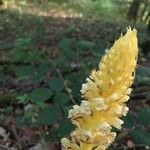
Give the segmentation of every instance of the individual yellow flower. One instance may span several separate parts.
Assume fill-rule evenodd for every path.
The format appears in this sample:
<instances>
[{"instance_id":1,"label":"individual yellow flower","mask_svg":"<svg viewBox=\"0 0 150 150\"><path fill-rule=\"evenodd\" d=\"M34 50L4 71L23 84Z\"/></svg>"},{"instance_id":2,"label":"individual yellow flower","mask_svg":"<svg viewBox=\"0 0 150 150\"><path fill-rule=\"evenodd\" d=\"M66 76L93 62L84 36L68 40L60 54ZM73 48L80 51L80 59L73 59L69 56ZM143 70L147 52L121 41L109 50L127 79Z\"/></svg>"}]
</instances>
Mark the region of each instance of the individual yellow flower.
<instances>
[{"instance_id":1,"label":"individual yellow flower","mask_svg":"<svg viewBox=\"0 0 150 150\"><path fill-rule=\"evenodd\" d=\"M125 116L129 110L125 103L129 100L129 95L132 90L130 87L132 84L134 77L138 51L136 29L127 28L127 32L124 36L119 38L113 45L107 53L103 56L101 61L99 65L99 69L97 71L95 70L92 71L90 77L86 79L86 83L83 84L81 90L82 96L85 100L81 102L81 105L74 105L73 108L69 112L69 117L72 121L72 123L76 125L76 129L70 135L70 139L64 138L62 140L62 150L104 150L112 143L116 136L116 133L112 131L112 126L120 130L123 122L120 118L121 116Z\"/></svg>"}]
</instances>

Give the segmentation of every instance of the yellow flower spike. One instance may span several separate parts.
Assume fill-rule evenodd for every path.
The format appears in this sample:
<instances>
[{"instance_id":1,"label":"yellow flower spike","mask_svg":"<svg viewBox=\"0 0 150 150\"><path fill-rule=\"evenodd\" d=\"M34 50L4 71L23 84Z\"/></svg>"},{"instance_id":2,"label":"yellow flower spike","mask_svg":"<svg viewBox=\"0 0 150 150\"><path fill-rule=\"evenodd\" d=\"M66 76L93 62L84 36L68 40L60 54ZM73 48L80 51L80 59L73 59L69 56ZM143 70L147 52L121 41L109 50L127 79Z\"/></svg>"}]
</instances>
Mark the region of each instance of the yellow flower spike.
<instances>
[{"instance_id":1,"label":"yellow flower spike","mask_svg":"<svg viewBox=\"0 0 150 150\"><path fill-rule=\"evenodd\" d=\"M119 117L125 116L129 110L125 103L129 100L129 95L132 90L130 87L132 84L134 78L138 52L137 39L137 34L135 29L131 30L131 28L129 27L126 34L118 39L113 45L107 53L103 56L101 61L99 65L99 71L93 70L91 73L90 77L86 79L86 83L83 84L81 90L82 96L85 100L81 102L81 105L74 105L73 108L69 112L68 118L71 118L72 123L76 125L76 129L70 135L70 140L63 138L61 142L62 142L62 150L105 150L114 140L116 136L116 132L112 132L112 126L120 130L123 122Z\"/></svg>"}]
</instances>

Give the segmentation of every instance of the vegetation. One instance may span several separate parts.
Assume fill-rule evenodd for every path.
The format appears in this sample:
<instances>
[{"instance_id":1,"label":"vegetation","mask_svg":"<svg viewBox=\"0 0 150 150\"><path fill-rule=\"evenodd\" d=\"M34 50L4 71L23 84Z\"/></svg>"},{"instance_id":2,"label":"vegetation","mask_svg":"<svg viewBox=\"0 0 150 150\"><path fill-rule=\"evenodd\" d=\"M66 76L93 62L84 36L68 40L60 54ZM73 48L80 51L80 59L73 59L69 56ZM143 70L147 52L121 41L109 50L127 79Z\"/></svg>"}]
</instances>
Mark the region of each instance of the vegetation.
<instances>
[{"instance_id":1,"label":"vegetation","mask_svg":"<svg viewBox=\"0 0 150 150\"><path fill-rule=\"evenodd\" d=\"M135 10L135 12L131 12L131 7L133 8L134 1L109 0L105 1L95 0L78 0L74 1L68 0L46 0L28 1L22 0L18 1L2 0L0 2L0 93L0 147L12 147L20 150L35 149L41 148L43 150L49 149L53 150L60 149L60 139L70 134L74 127L68 118L68 112L74 104L80 104L81 100L80 91L81 85L90 74L90 70L96 67L105 51L110 48L115 39L119 37L121 32L124 33L127 26L135 27L138 31L139 47L139 53L138 66L136 70L136 78L133 87L134 89L131 95L131 99L128 105L130 110L127 116L122 118L125 123L122 130L116 130L118 135L116 141L107 149L137 149L135 150L147 149L150 145L150 132L149 134L150 114L150 78L149 45L150 41L149 32L149 14L147 6L148 1L139 1L138 6ZM139 14L143 14L142 20Z\"/></svg>"}]
</instances>

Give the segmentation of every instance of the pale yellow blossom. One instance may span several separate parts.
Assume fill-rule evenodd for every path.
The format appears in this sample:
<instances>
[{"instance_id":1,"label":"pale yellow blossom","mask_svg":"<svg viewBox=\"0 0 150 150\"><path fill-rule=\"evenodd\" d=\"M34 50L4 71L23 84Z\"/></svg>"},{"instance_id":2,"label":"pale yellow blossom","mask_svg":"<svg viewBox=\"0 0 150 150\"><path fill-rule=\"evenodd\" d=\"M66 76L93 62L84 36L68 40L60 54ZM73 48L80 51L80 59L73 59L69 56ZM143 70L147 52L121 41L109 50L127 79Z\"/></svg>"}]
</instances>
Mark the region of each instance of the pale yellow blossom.
<instances>
[{"instance_id":1,"label":"pale yellow blossom","mask_svg":"<svg viewBox=\"0 0 150 150\"><path fill-rule=\"evenodd\" d=\"M76 126L75 131L72 132L69 139L65 138L61 139L62 146L62 150L105 150L114 140L116 136L116 133L112 131L113 126L114 127L120 130L124 122L120 119L122 116L126 116L129 109L126 105L126 103L129 99L129 95L132 90L130 87L132 85L135 73L135 69L137 62L138 49L137 46L137 37L135 29L128 28L126 34L118 39L102 58L98 70L93 70L90 76L86 79L86 83L82 84L81 92L82 96L85 100L81 102L81 105L74 105L73 108L69 112L69 117L72 121L72 123Z\"/></svg>"}]
</instances>

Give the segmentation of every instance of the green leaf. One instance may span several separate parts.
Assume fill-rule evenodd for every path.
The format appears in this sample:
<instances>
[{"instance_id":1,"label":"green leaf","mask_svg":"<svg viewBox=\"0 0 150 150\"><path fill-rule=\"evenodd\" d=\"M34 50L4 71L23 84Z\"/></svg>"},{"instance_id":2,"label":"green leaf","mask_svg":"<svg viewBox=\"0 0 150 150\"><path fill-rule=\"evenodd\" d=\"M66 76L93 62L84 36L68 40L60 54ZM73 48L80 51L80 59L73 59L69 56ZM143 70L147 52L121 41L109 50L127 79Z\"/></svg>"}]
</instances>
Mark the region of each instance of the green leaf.
<instances>
[{"instance_id":1,"label":"green leaf","mask_svg":"<svg viewBox=\"0 0 150 150\"><path fill-rule=\"evenodd\" d=\"M136 71L135 85L138 85L136 86L141 85L150 85L150 69L148 68L149 67L139 66Z\"/></svg>"},{"instance_id":2,"label":"green leaf","mask_svg":"<svg viewBox=\"0 0 150 150\"><path fill-rule=\"evenodd\" d=\"M31 49L32 44L33 46L33 42L32 38L28 37L24 38L19 38L15 40L15 42L14 49L21 50L27 50Z\"/></svg>"},{"instance_id":3,"label":"green leaf","mask_svg":"<svg viewBox=\"0 0 150 150\"><path fill-rule=\"evenodd\" d=\"M50 125L57 121L58 118L60 114L60 108L56 106L51 106L53 107L46 107L39 112L38 123L41 125Z\"/></svg>"},{"instance_id":4,"label":"green leaf","mask_svg":"<svg viewBox=\"0 0 150 150\"><path fill-rule=\"evenodd\" d=\"M43 102L51 98L52 94L51 90L47 88L38 88L40 89L36 89L34 90L30 93L28 95L32 102L37 102L35 103Z\"/></svg>"},{"instance_id":5,"label":"green leaf","mask_svg":"<svg viewBox=\"0 0 150 150\"><path fill-rule=\"evenodd\" d=\"M63 112L65 117L67 118L68 117L68 113L71 108L72 110L72 105L68 104L70 105L67 105L63 106Z\"/></svg>"},{"instance_id":6,"label":"green leaf","mask_svg":"<svg viewBox=\"0 0 150 150\"><path fill-rule=\"evenodd\" d=\"M95 45L95 43L87 41L83 41L85 40L76 42L75 47L75 48L83 50L90 49L94 47Z\"/></svg>"},{"instance_id":7,"label":"green leaf","mask_svg":"<svg viewBox=\"0 0 150 150\"><path fill-rule=\"evenodd\" d=\"M65 59L65 61L68 61L69 59L73 60L72 59L76 58L76 54L74 50L73 52L72 46L71 48L72 43L71 39L68 39L66 38L64 39L60 42L58 46L60 50L59 53L59 58L61 59ZM63 64L64 66L64 63Z\"/></svg>"},{"instance_id":8,"label":"green leaf","mask_svg":"<svg viewBox=\"0 0 150 150\"><path fill-rule=\"evenodd\" d=\"M20 104L21 103L26 104L29 100L28 95L26 94L22 95L21 95L17 97L17 101L18 99Z\"/></svg>"},{"instance_id":9,"label":"green leaf","mask_svg":"<svg viewBox=\"0 0 150 150\"><path fill-rule=\"evenodd\" d=\"M60 59L64 59L65 61L69 62L69 60L75 60L73 59L77 58L76 52L70 49L65 49L65 50L60 52L59 57ZM64 65L64 64L65 63L61 64Z\"/></svg>"},{"instance_id":10,"label":"green leaf","mask_svg":"<svg viewBox=\"0 0 150 150\"><path fill-rule=\"evenodd\" d=\"M28 51L26 58L27 63L28 62L33 62L31 63L35 62L38 63L42 60L41 53L38 51Z\"/></svg>"},{"instance_id":11,"label":"green leaf","mask_svg":"<svg viewBox=\"0 0 150 150\"><path fill-rule=\"evenodd\" d=\"M62 80L59 78L52 78L52 79L48 81L48 84L51 89L55 91L62 91L64 87Z\"/></svg>"},{"instance_id":12,"label":"green leaf","mask_svg":"<svg viewBox=\"0 0 150 150\"><path fill-rule=\"evenodd\" d=\"M0 85L3 85L5 82L5 76L3 72L1 73L0 74Z\"/></svg>"},{"instance_id":13,"label":"green leaf","mask_svg":"<svg viewBox=\"0 0 150 150\"><path fill-rule=\"evenodd\" d=\"M36 71L34 67L35 66L20 66L16 68L15 71L16 75L19 81L20 80L25 79L29 79L30 77L30 76L34 75Z\"/></svg>"},{"instance_id":14,"label":"green leaf","mask_svg":"<svg viewBox=\"0 0 150 150\"><path fill-rule=\"evenodd\" d=\"M138 75L137 74L135 81L135 85L139 86L140 85L145 85L143 86L148 85L149 87L150 83L150 77L142 77Z\"/></svg>"},{"instance_id":15,"label":"green leaf","mask_svg":"<svg viewBox=\"0 0 150 150\"><path fill-rule=\"evenodd\" d=\"M149 93L146 95L146 99L149 100L150 100L150 93Z\"/></svg>"},{"instance_id":16,"label":"green leaf","mask_svg":"<svg viewBox=\"0 0 150 150\"><path fill-rule=\"evenodd\" d=\"M128 115L123 118L124 122L124 125L123 126L127 128L131 128L136 125L136 119L133 113L130 112L127 114Z\"/></svg>"},{"instance_id":17,"label":"green leaf","mask_svg":"<svg viewBox=\"0 0 150 150\"><path fill-rule=\"evenodd\" d=\"M35 83L41 83L45 78L45 76L49 68L49 65L45 62L41 64L40 65L37 70L36 73L31 76L31 80Z\"/></svg>"},{"instance_id":18,"label":"green leaf","mask_svg":"<svg viewBox=\"0 0 150 150\"><path fill-rule=\"evenodd\" d=\"M15 41L14 48L11 53L11 59L16 62L18 62L28 60L28 58L30 55L31 54L32 56L32 52L28 51L32 48L33 42L33 40L29 37L25 38L19 38L16 40ZM34 57L35 59L35 56Z\"/></svg>"},{"instance_id":19,"label":"green leaf","mask_svg":"<svg viewBox=\"0 0 150 150\"><path fill-rule=\"evenodd\" d=\"M45 62L43 64L42 62L38 68L38 72L42 74L46 74L49 69L49 64Z\"/></svg>"},{"instance_id":20,"label":"green leaf","mask_svg":"<svg viewBox=\"0 0 150 150\"><path fill-rule=\"evenodd\" d=\"M68 103L69 102L69 98L66 93L56 93L56 94L53 99L54 103L59 104L61 106L62 106Z\"/></svg>"},{"instance_id":21,"label":"green leaf","mask_svg":"<svg viewBox=\"0 0 150 150\"><path fill-rule=\"evenodd\" d=\"M1 72L4 68L4 65L0 65L0 70Z\"/></svg>"},{"instance_id":22,"label":"green leaf","mask_svg":"<svg viewBox=\"0 0 150 150\"><path fill-rule=\"evenodd\" d=\"M64 50L65 50L68 49L66 50L70 49L72 42L72 40L68 38L64 38L59 44L58 46L61 51Z\"/></svg>"},{"instance_id":23,"label":"green leaf","mask_svg":"<svg viewBox=\"0 0 150 150\"><path fill-rule=\"evenodd\" d=\"M49 132L49 134L46 134L45 132L44 139L47 143L48 142L53 141L51 142L59 140L58 139L58 129L54 128L51 128Z\"/></svg>"},{"instance_id":24,"label":"green leaf","mask_svg":"<svg viewBox=\"0 0 150 150\"><path fill-rule=\"evenodd\" d=\"M58 58L57 58L54 60L56 64L63 72L68 71L70 71L70 64L68 63L63 63L67 61L66 60L64 57L60 57Z\"/></svg>"},{"instance_id":25,"label":"green leaf","mask_svg":"<svg viewBox=\"0 0 150 150\"><path fill-rule=\"evenodd\" d=\"M141 111L137 113L138 120L140 124L145 125L150 125L150 106L149 108L145 108L141 110Z\"/></svg>"},{"instance_id":26,"label":"green leaf","mask_svg":"<svg viewBox=\"0 0 150 150\"><path fill-rule=\"evenodd\" d=\"M30 79L31 79L33 83L40 83L45 79L45 75L41 73L37 73L32 75L31 75Z\"/></svg>"},{"instance_id":27,"label":"green leaf","mask_svg":"<svg viewBox=\"0 0 150 150\"><path fill-rule=\"evenodd\" d=\"M137 144L143 144L149 146L150 146L150 133L147 132L143 130L139 129L135 129L130 132L130 133L132 137Z\"/></svg>"},{"instance_id":28,"label":"green leaf","mask_svg":"<svg viewBox=\"0 0 150 150\"><path fill-rule=\"evenodd\" d=\"M149 76L150 76L150 68L142 66L139 66L136 71L136 74L142 77Z\"/></svg>"},{"instance_id":29,"label":"green leaf","mask_svg":"<svg viewBox=\"0 0 150 150\"><path fill-rule=\"evenodd\" d=\"M18 49L16 50L14 50L11 55L11 57L12 61L19 62L20 61L24 61L24 59L25 59L27 55L27 51Z\"/></svg>"},{"instance_id":30,"label":"green leaf","mask_svg":"<svg viewBox=\"0 0 150 150\"><path fill-rule=\"evenodd\" d=\"M59 137L61 137L61 138L70 134L71 131L73 131L74 127L70 120L66 118L67 119L63 119L62 123L61 121L60 123L58 131Z\"/></svg>"}]
</instances>

